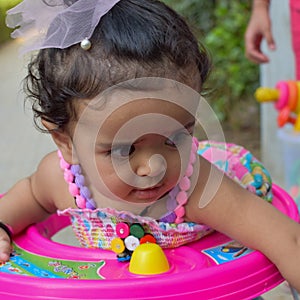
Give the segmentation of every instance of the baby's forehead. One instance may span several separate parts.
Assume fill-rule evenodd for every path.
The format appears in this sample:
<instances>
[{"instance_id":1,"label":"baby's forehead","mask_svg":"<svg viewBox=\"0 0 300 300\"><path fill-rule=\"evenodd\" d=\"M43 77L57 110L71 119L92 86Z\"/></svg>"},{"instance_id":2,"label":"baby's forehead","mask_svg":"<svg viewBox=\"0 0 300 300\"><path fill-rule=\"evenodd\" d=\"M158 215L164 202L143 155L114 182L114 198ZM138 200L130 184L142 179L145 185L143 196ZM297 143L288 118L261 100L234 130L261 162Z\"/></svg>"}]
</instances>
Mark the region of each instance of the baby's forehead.
<instances>
[{"instance_id":1,"label":"baby's forehead","mask_svg":"<svg viewBox=\"0 0 300 300\"><path fill-rule=\"evenodd\" d=\"M179 83L174 84L173 81L157 85L147 78L148 81L140 83L136 85L117 86L108 90L91 100L81 101L77 101L80 110L74 125L75 130L72 130L72 135L89 139L92 137L97 141L100 136L107 136L109 141L111 136L115 136L121 132L123 137L130 135L133 141L137 137L147 134L157 133L163 135L167 135L175 130L187 128L187 124L199 124L208 136L218 137L222 131L217 117L214 113L210 106L200 94L194 90L186 86Z\"/></svg>"},{"instance_id":2,"label":"baby's forehead","mask_svg":"<svg viewBox=\"0 0 300 300\"><path fill-rule=\"evenodd\" d=\"M180 130L188 131L195 122L195 118L186 110L180 106L168 101L157 99L145 98L147 99L135 99L134 101L128 102L111 110L105 109L111 105L105 105L101 110L97 110L87 107L80 117L76 125L76 134L81 140L85 139L88 140L91 138L97 143L111 144L113 139L119 143L124 143L133 142L144 136L157 135L168 137Z\"/></svg>"},{"instance_id":3,"label":"baby's forehead","mask_svg":"<svg viewBox=\"0 0 300 300\"><path fill-rule=\"evenodd\" d=\"M140 78L138 79L130 80L109 88L93 99L87 104L91 109L100 110L105 110L108 112L112 112L117 110L122 107L130 106L131 104L136 105L141 105L140 108L149 109L148 103L153 104L152 109L159 109L161 105L172 104L186 110L191 114L194 114L199 104L201 96L198 92L187 86L179 82L163 78Z\"/></svg>"},{"instance_id":4,"label":"baby's forehead","mask_svg":"<svg viewBox=\"0 0 300 300\"><path fill-rule=\"evenodd\" d=\"M201 97L197 92L182 84L173 81L148 78L142 80L140 79L115 86L105 91L93 99L80 102L78 102L78 124L84 126L92 126L100 128L109 126L116 131L124 124L129 122L138 127L152 126L154 128L161 126L167 126L171 127L170 123L174 124L179 122L183 125L196 117L196 113Z\"/></svg>"},{"instance_id":5,"label":"baby's forehead","mask_svg":"<svg viewBox=\"0 0 300 300\"><path fill-rule=\"evenodd\" d=\"M185 107L174 102L163 100L165 99L149 98L133 98L129 101L126 101L121 103L117 101L109 101L100 105L102 106L90 106L82 107L81 111L79 115L78 123L85 124L93 124L102 127L102 125L110 126L116 128L122 126L122 124L130 121L138 126L146 127L146 124L153 127L162 126L170 126L169 124L173 119L180 123L184 124L189 121L195 119L195 111L189 110Z\"/></svg>"}]
</instances>

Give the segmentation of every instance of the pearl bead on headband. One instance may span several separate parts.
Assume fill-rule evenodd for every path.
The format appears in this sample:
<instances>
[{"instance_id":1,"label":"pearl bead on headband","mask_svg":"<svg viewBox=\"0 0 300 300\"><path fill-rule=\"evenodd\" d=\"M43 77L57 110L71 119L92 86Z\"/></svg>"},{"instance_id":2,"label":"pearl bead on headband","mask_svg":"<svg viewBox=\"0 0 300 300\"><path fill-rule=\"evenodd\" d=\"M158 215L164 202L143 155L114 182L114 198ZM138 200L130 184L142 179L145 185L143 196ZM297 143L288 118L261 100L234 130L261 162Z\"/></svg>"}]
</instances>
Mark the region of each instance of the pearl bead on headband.
<instances>
[{"instance_id":1,"label":"pearl bead on headband","mask_svg":"<svg viewBox=\"0 0 300 300\"><path fill-rule=\"evenodd\" d=\"M48 48L57 48L64 49L76 44L80 44L83 50L89 50L92 46L90 39L102 16L106 14L119 0L28 0L23 0L20 4L8 11L6 21L7 26L11 28L16 28L12 34L12 38L22 38L24 42L20 52L23 54L30 51Z\"/></svg>"},{"instance_id":2,"label":"pearl bead on headband","mask_svg":"<svg viewBox=\"0 0 300 300\"><path fill-rule=\"evenodd\" d=\"M89 39L85 38L80 44L81 48L84 50L88 50L90 49L92 45Z\"/></svg>"}]
</instances>

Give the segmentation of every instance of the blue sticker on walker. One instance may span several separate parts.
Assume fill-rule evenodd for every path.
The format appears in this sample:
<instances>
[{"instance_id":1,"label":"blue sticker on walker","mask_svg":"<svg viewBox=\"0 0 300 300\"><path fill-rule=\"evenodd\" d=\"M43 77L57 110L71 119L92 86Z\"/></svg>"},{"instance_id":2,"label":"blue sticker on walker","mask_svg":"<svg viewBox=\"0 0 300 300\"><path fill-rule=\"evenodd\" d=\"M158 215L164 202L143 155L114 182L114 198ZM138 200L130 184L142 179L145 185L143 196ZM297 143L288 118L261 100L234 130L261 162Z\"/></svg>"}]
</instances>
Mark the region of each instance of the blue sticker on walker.
<instances>
[{"instance_id":1,"label":"blue sticker on walker","mask_svg":"<svg viewBox=\"0 0 300 300\"><path fill-rule=\"evenodd\" d=\"M250 253L254 251L253 250L246 247L235 241L231 241L231 242L214 247L208 249L202 250L202 254L203 253L208 256L217 264L222 264L237 259Z\"/></svg>"}]
</instances>

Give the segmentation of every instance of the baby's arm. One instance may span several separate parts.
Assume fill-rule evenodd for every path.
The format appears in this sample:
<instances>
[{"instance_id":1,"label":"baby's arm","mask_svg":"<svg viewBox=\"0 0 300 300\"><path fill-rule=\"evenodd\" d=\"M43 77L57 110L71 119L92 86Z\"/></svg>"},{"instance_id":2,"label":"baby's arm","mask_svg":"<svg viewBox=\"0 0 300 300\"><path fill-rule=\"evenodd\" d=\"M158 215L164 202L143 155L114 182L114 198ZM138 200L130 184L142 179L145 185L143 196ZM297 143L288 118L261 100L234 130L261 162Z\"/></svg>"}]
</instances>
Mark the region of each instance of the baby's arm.
<instances>
[{"instance_id":1,"label":"baby's arm","mask_svg":"<svg viewBox=\"0 0 300 300\"><path fill-rule=\"evenodd\" d=\"M197 185L186 207L186 215L189 221L204 223L217 230L224 233L232 238L249 247L260 251L266 255L278 268L282 274L296 289L300 291L300 225L287 217L280 212L270 204L254 195L241 187L226 176L224 176L221 184L217 190L213 200L209 202L203 207L199 209L199 200L208 177L210 166L208 162L201 158L200 170L201 170ZM222 174L216 170L216 174L215 178Z\"/></svg>"},{"instance_id":2,"label":"baby's arm","mask_svg":"<svg viewBox=\"0 0 300 300\"><path fill-rule=\"evenodd\" d=\"M18 233L26 227L32 223L36 222L45 218L48 216L48 213L41 205L36 199L32 191L32 177L21 180L0 200L0 219L3 223L8 224L13 228L14 234ZM4 261L8 260L11 248L10 245L10 240L8 236L4 230L0 228L0 261Z\"/></svg>"},{"instance_id":3,"label":"baby's arm","mask_svg":"<svg viewBox=\"0 0 300 300\"><path fill-rule=\"evenodd\" d=\"M55 177L52 171L53 167L53 159L50 155L42 160L36 172L29 177L21 180L12 187L0 200L0 221L12 227L14 234L17 234L31 224L43 220L56 210L54 202L52 202L53 188ZM0 261L7 261L11 250L10 239L6 232L0 228Z\"/></svg>"}]
</instances>

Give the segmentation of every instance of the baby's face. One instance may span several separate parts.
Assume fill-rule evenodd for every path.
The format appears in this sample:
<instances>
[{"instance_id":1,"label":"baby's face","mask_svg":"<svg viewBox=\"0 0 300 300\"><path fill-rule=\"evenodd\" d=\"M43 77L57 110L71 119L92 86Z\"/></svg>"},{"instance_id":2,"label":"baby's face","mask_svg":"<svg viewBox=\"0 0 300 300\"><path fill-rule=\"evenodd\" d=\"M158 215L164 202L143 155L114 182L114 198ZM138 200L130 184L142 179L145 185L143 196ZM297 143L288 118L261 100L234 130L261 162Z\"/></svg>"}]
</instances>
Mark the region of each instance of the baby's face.
<instances>
[{"instance_id":1,"label":"baby's face","mask_svg":"<svg viewBox=\"0 0 300 300\"><path fill-rule=\"evenodd\" d=\"M115 197L126 201L138 203L153 202L160 198L176 185L179 178L185 170L187 166L191 144L191 138L194 128L195 120L193 116L181 107L163 100L151 99L141 99L125 105L116 110L106 118L99 128L98 133L90 135L94 128L99 126L98 122L91 115L90 122L83 130L84 137L81 141L80 151L78 151L79 160L93 184L98 190L103 190L103 183ZM88 171L93 163L97 174L91 178ZM86 166L85 162L87 157L92 158L88 153L93 153L94 158ZM102 180L93 180L98 177Z\"/></svg>"},{"instance_id":2,"label":"baby's face","mask_svg":"<svg viewBox=\"0 0 300 300\"><path fill-rule=\"evenodd\" d=\"M145 93L127 92L125 99L122 93L117 92L109 96L103 105L79 105L79 119L74 130L73 139L76 155L87 176L92 187L102 194L108 197L133 203L152 203L159 199L175 186L187 168L195 122L195 117L191 112L196 110L197 104L190 101L190 107L185 107L181 104L189 100L173 101L164 100L153 97L145 98Z\"/></svg>"}]
</instances>

